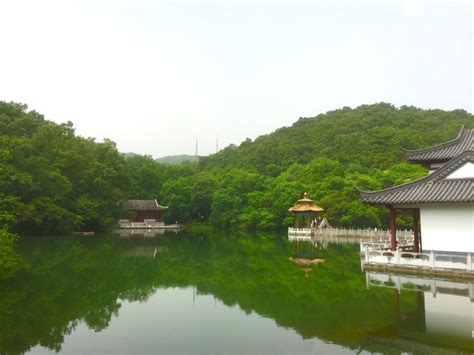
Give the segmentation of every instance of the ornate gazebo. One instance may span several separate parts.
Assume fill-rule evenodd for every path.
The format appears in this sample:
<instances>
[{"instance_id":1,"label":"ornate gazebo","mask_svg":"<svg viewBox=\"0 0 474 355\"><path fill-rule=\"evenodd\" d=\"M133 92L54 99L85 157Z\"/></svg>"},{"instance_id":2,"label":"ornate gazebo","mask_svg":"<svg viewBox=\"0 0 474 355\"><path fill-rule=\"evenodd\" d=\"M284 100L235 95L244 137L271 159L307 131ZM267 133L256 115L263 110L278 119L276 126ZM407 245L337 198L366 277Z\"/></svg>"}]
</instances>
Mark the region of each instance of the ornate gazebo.
<instances>
[{"instance_id":1,"label":"ornate gazebo","mask_svg":"<svg viewBox=\"0 0 474 355\"><path fill-rule=\"evenodd\" d=\"M311 223L318 214L320 212L324 211L324 209L314 204L313 200L308 198L306 191L303 198L298 200L296 204L288 210L293 213L293 220L294 228L307 228L311 227Z\"/></svg>"}]
</instances>

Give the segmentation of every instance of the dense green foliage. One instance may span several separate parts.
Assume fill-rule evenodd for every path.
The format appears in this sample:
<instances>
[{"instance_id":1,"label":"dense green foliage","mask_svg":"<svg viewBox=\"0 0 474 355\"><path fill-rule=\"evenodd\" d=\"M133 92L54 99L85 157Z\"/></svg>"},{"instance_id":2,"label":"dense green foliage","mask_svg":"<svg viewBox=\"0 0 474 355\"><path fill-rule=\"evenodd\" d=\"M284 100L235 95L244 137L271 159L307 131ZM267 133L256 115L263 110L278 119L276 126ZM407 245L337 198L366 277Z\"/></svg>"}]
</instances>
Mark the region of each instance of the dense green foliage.
<instances>
[{"instance_id":1,"label":"dense green foliage","mask_svg":"<svg viewBox=\"0 0 474 355\"><path fill-rule=\"evenodd\" d=\"M231 146L214 155L200 159L198 163L185 162L179 165L159 164L150 157L130 154L126 156L118 153L114 143L108 140L100 142L76 136L71 123L57 124L46 120L39 114L20 104L0 102L0 225L22 233L63 233L75 230L104 230L114 225L117 218L123 215L119 202L124 199L159 199L160 203L171 206L165 218L172 222L207 221L216 226L226 228L269 230L287 226L292 219L287 210L306 190L325 210L324 215L332 224L350 227L381 227L387 224L387 211L359 203L357 188L371 190L390 186L418 178L426 174L423 168L405 162L400 147L417 148L439 143L455 137L461 125L474 126L473 116L464 111L424 110L412 107L397 108L388 104L365 105L354 109L345 108L310 118L303 118L290 127L282 128L271 134L257 138L254 142L247 140L238 147Z\"/></svg>"},{"instance_id":2,"label":"dense green foliage","mask_svg":"<svg viewBox=\"0 0 474 355\"><path fill-rule=\"evenodd\" d=\"M253 142L247 139L239 147L231 145L217 154L201 158L198 164L198 172L185 178L167 181L162 191L163 201L171 206L168 216L171 220L183 221L209 219L212 224L221 227L253 229L275 229L292 223L287 209L305 191L325 209L323 216L327 217L331 224L347 227L388 227L388 216L385 209L361 204L357 189L376 190L411 181L426 175L424 168L406 162L401 148L414 149L433 145L455 138L461 126L474 127L473 115L461 110L448 111L436 110L426 110L405 106L397 108L389 104L381 103L373 105L365 105L352 109L347 107L311 118L302 118L292 126L279 129L271 134L259 137ZM410 225L410 217L401 215L398 222L401 227Z\"/></svg>"},{"instance_id":3,"label":"dense green foliage","mask_svg":"<svg viewBox=\"0 0 474 355\"><path fill-rule=\"evenodd\" d=\"M125 159L125 165L127 184L123 194L128 199L152 199L161 196L161 192L166 181L174 180L192 175L196 173L196 166L190 163L186 162L179 165L159 164L154 161L150 156L144 156L136 155Z\"/></svg>"},{"instance_id":4,"label":"dense green foliage","mask_svg":"<svg viewBox=\"0 0 474 355\"><path fill-rule=\"evenodd\" d=\"M17 238L17 236L13 234L6 231L6 229L0 229L0 280L3 279L8 278L15 274L19 270L21 266L21 261L19 257L14 250L15 243Z\"/></svg>"},{"instance_id":5,"label":"dense green foliage","mask_svg":"<svg viewBox=\"0 0 474 355\"><path fill-rule=\"evenodd\" d=\"M8 104L0 102L0 150L2 163L0 173L0 201L2 222L9 225L22 232L42 232L53 233L64 232L76 229L89 229L102 230L114 224L120 210L118 202L122 197L126 185L124 160L118 153L114 143L106 140L102 143L76 136L71 123L59 125L45 120L42 116L35 112L26 112L26 107L18 104Z\"/></svg>"},{"instance_id":6,"label":"dense green foliage","mask_svg":"<svg viewBox=\"0 0 474 355\"><path fill-rule=\"evenodd\" d=\"M258 137L254 142L248 139L239 146L229 146L217 154L200 158L199 165L201 169L208 169L212 167L237 167L267 175L277 176L295 163L306 164L319 156L338 161L344 165L356 164L361 166L385 169L405 160L401 148L412 149L430 146L454 138L463 124L474 128L473 116L463 110L446 111L438 110L425 110L410 106L395 107L385 102L373 105L363 105L353 109L346 107L309 118L301 118L290 127L280 128L271 134Z\"/></svg>"}]
</instances>

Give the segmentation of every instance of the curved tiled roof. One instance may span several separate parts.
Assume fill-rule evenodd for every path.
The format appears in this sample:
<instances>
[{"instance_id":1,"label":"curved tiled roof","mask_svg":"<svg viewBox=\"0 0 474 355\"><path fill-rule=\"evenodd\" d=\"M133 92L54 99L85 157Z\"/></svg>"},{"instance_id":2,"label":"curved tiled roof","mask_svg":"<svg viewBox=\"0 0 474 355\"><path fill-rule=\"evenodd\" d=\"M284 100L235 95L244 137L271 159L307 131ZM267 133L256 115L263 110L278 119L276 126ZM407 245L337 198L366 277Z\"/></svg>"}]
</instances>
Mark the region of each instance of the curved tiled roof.
<instances>
[{"instance_id":1,"label":"curved tiled roof","mask_svg":"<svg viewBox=\"0 0 474 355\"><path fill-rule=\"evenodd\" d=\"M288 209L288 211L293 212L320 212L325 210L323 208L313 204L314 201L312 199L308 198L308 195L306 191L304 194L304 198L298 200L296 205Z\"/></svg>"},{"instance_id":2,"label":"curved tiled roof","mask_svg":"<svg viewBox=\"0 0 474 355\"><path fill-rule=\"evenodd\" d=\"M463 152L469 150L474 150L474 129L467 129L463 126L458 134L457 138L441 144L427 148L415 150L404 150L407 158L407 160L414 162L433 161L445 161L454 158Z\"/></svg>"},{"instance_id":3,"label":"curved tiled roof","mask_svg":"<svg viewBox=\"0 0 474 355\"><path fill-rule=\"evenodd\" d=\"M163 206L159 205L156 199L154 200L127 200L123 202L123 205L124 209L131 211L141 211L164 210L168 208L167 206Z\"/></svg>"},{"instance_id":4,"label":"curved tiled roof","mask_svg":"<svg viewBox=\"0 0 474 355\"><path fill-rule=\"evenodd\" d=\"M289 209L290 212L319 212L324 211L324 209L316 205L297 205L290 208Z\"/></svg>"},{"instance_id":5,"label":"curved tiled roof","mask_svg":"<svg viewBox=\"0 0 474 355\"><path fill-rule=\"evenodd\" d=\"M474 178L467 178L457 179L447 178L450 174L468 162L474 162L474 150L467 150L430 175L418 180L408 183L377 191L373 192L360 191L362 202L373 204L404 204L427 203L435 203L474 202Z\"/></svg>"}]
</instances>

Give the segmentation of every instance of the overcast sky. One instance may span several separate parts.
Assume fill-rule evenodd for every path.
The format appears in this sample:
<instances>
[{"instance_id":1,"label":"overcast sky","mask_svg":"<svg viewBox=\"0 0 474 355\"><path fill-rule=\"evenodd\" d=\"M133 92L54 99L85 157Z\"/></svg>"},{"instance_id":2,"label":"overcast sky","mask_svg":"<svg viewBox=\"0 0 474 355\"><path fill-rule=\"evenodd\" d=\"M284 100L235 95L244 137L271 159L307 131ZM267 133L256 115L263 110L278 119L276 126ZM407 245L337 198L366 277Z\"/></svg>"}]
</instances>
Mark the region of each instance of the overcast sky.
<instances>
[{"instance_id":1,"label":"overcast sky","mask_svg":"<svg viewBox=\"0 0 474 355\"><path fill-rule=\"evenodd\" d=\"M231 143L238 144L247 137L252 139L281 127L290 125L300 117L312 116L337 108L384 101L397 105L414 105L425 108L462 109L472 112L473 11L471 1L353 1L259 2L67 1L43 1L0 0L0 100L22 102L56 122L72 121L78 134L99 139L108 138L116 142L120 151L147 154L157 157L175 154L193 154L198 138L200 155L214 153L217 136L221 148Z\"/></svg>"}]
</instances>

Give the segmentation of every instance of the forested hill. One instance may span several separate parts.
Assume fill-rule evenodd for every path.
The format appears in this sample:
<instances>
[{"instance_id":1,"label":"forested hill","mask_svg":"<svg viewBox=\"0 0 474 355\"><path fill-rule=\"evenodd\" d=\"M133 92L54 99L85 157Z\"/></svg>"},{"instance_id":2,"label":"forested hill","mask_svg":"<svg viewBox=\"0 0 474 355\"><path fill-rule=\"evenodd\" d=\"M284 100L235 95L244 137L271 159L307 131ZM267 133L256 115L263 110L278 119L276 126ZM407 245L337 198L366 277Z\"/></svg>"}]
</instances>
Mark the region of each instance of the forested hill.
<instances>
[{"instance_id":1,"label":"forested hill","mask_svg":"<svg viewBox=\"0 0 474 355\"><path fill-rule=\"evenodd\" d=\"M426 174L425 170L417 165L406 163L399 147L418 148L440 143L455 137L461 126L474 127L473 115L463 111L424 110L412 107L397 108L385 103L337 110L311 118L302 118L293 125L258 138L253 142L247 140L238 147L231 146L216 154L193 163L186 161L178 165L160 164L149 156L120 154L112 141L97 142L76 135L72 123L58 124L48 121L36 111L27 111L27 105L0 101L0 260L0 279L13 274L21 264L13 249L15 236L9 232L24 234L62 234L77 230L102 231L115 227L118 218L129 217L121 207L121 201L128 199L158 199L161 204L170 206L165 215L165 221L186 223L193 221L206 222L220 228L248 230L276 230L292 224L292 216L287 210L305 191L325 210L322 214L332 225L347 227L388 227L388 215L386 209L361 204L358 189L375 190L414 180ZM398 226L409 226L411 217L399 214Z\"/></svg>"},{"instance_id":2,"label":"forested hill","mask_svg":"<svg viewBox=\"0 0 474 355\"><path fill-rule=\"evenodd\" d=\"M281 128L270 134L258 137L254 142L248 139L237 146L230 146L211 156L200 158L199 170L207 170L211 168L237 167L267 175L276 176L295 162L305 164L318 157L328 158L346 164L355 163L369 167L387 168L396 163L405 160L401 148L413 149L425 147L454 138L463 124L469 127L474 127L474 116L463 110L446 111L440 110L426 110L410 106L403 106L399 108L387 103L380 103L372 105L363 105L353 109L346 107L313 117L301 118L290 127Z\"/></svg>"},{"instance_id":3,"label":"forested hill","mask_svg":"<svg viewBox=\"0 0 474 355\"><path fill-rule=\"evenodd\" d=\"M157 199L163 204L171 206L164 217L171 222L207 221L220 228L275 230L291 223L288 207L306 191L325 209L324 215L332 224L353 227L386 226L386 211L359 203L357 188L373 190L413 180L426 174L422 168L405 162L400 147L417 148L439 143L455 137L462 125L474 127L474 116L464 111L423 110L413 107L396 107L384 103L337 110L311 118L302 118L293 125L258 138L253 142L245 141L239 147L231 146L210 157L201 157L198 163L184 162L178 165L160 164L147 155L122 156L111 141L98 142L75 135L72 123L58 124L48 121L35 111L28 112L25 104L0 102L0 229L8 229L22 233L65 233L75 230L105 230L114 226L118 218L124 215L119 202L125 199Z\"/></svg>"},{"instance_id":4,"label":"forested hill","mask_svg":"<svg viewBox=\"0 0 474 355\"><path fill-rule=\"evenodd\" d=\"M155 159L156 162L163 164L168 164L175 165L180 164L186 161L189 162L197 162L200 158L200 157L196 155L192 155L182 154L183 155L179 155L167 156Z\"/></svg>"}]
</instances>

